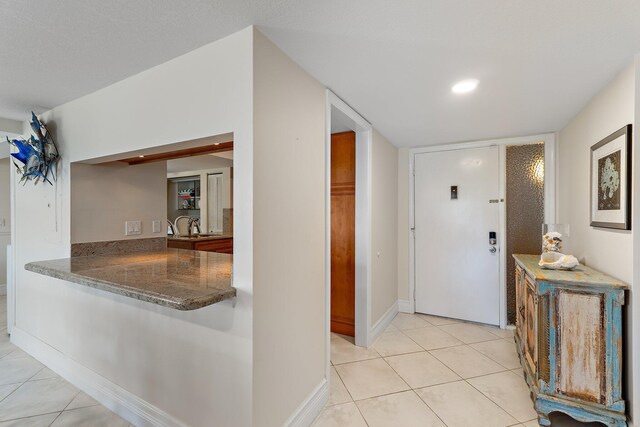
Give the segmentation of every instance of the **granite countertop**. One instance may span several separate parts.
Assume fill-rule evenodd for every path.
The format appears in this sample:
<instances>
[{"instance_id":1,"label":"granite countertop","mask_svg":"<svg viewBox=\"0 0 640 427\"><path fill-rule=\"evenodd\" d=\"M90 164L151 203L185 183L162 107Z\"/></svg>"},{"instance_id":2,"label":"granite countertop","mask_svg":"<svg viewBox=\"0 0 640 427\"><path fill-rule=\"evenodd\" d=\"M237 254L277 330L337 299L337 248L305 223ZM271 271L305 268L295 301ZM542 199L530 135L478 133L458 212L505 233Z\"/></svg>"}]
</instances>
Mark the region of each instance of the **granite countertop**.
<instances>
[{"instance_id":1,"label":"granite countertop","mask_svg":"<svg viewBox=\"0 0 640 427\"><path fill-rule=\"evenodd\" d=\"M216 240L233 238L233 233L222 233L220 234L205 234L194 236L167 236L167 240L175 241L179 241L198 242Z\"/></svg>"},{"instance_id":2,"label":"granite countertop","mask_svg":"<svg viewBox=\"0 0 640 427\"><path fill-rule=\"evenodd\" d=\"M625 289L629 288L627 284L587 266L580 264L574 269L569 271L544 269L539 266L540 255L532 255L514 254L513 256L517 263L532 277L536 280L554 282L585 286L583 285L601 286L616 287Z\"/></svg>"},{"instance_id":3,"label":"granite countertop","mask_svg":"<svg viewBox=\"0 0 640 427\"><path fill-rule=\"evenodd\" d=\"M236 289L232 287L231 273L233 255L219 253L167 248L163 250L123 254L92 256L83 256L30 263L25 266L26 270L144 301L180 310L193 310L235 297Z\"/></svg>"}]
</instances>

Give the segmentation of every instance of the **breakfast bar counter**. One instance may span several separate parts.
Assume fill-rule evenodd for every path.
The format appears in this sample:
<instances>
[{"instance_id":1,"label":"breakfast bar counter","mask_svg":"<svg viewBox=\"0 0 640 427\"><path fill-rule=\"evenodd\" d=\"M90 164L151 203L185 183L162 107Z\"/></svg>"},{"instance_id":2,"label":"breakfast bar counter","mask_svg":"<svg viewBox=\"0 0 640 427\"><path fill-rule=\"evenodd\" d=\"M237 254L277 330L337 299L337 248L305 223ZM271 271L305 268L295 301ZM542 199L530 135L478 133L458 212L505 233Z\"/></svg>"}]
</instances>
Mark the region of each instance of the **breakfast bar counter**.
<instances>
[{"instance_id":1,"label":"breakfast bar counter","mask_svg":"<svg viewBox=\"0 0 640 427\"><path fill-rule=\"evenodd\" d=\"M204 307L236 296L236 290L232 285L232 255L220 253L168 248L163 250L136 252L122 254L83 256L29 263L25 266L26 270L128 297L180 310L192 310Z\"/></svg>"}]
</instances>

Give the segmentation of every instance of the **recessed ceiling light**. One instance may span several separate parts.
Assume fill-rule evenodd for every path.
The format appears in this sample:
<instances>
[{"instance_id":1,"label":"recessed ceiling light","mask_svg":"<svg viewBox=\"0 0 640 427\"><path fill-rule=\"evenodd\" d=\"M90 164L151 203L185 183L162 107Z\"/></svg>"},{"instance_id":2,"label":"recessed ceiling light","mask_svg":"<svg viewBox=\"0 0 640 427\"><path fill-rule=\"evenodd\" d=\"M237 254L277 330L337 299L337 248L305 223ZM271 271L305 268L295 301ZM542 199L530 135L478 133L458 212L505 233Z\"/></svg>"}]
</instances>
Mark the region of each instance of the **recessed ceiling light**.
<instances>
[{"instance_id":1,"label":"recessed ceiling light","mask_svg":"<svg viewBox=\"0 0 640 427\"><path fill-rule=\"evenodd\" d=\"M143 155L139 155L139 158L143 158L146 156Z\"/></svg>"},{"instance_id":2,"label":"recessed ceiling light","mask_svg":"<svg viewBox=\"0 0 640 427\"><path fill-rule=\"evenodd\" d=\"M453 93L461 94L468 93L476 89L478 85L479 81L476 79L467 79L456 83L451 89Z\"/></svg>"},{"instance_id":3,"label":"recessed ceiling light","mask_svg":"<svg viewBox=\"0 0 640 427\"><path fill-rule=\"evenodd\" d=\"M219 142L212 144L216 146L219 145L221 144Z\"/></svg>"}]
</instances>

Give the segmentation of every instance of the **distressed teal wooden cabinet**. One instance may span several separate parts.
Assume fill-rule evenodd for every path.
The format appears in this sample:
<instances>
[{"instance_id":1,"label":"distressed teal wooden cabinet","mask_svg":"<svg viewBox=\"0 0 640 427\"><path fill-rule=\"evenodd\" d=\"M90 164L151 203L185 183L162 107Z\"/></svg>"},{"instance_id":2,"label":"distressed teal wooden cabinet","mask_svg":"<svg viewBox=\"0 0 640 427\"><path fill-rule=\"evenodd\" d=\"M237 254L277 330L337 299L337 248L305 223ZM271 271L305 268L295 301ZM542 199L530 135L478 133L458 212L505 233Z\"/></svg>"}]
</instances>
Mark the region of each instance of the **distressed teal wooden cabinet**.
<instances>
[{"instance_id":1,"label":"distressed teal wooden cabinet","mask_svg":"<svg viewBox=\"0 0 640 427\"><path fill-rule=\"evenodd\" d=\"M539 425L550 426L549 413L562 412L580 421L596 421L612 427L627 426L625 411L625 402L622 397L622 311L627 285L585 266L581 265L572 271L555 271L541 269L538 265L539 255L514 255L516 262L516 300L517 318L515 339L518 352L538 415Z\"/></svg>"}]
</instances>

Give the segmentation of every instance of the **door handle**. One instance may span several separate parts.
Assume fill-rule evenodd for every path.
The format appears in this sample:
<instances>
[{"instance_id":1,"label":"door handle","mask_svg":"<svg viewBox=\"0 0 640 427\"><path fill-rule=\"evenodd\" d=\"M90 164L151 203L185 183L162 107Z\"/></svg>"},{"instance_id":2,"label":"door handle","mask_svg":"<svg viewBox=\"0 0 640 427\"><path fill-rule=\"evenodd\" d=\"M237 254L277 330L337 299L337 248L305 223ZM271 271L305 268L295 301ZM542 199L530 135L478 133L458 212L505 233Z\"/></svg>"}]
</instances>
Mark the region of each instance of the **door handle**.
<instances>
[{"instance_id":1,"label":"door handle","mask_svg":"<svg viewBox=\"0 0 640 427\"><path fill-rule=\"evenodd\" d=\"M492 254L497 252L497 250L495 246L491 246L489 250Z\"/></svg>"},{"instance_id":2,"label":"door handle","mask_svg":"<svg viewBox=\"0 0 640 427\"><path fill-rule=\"evenodd\" d=\"M489 244L492 245L496 245L497 243L496 232L490 231L489 234Z\"/></svg>"}]
</instances>

